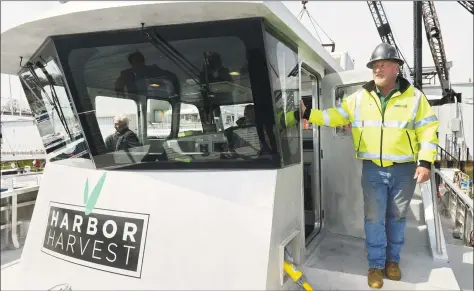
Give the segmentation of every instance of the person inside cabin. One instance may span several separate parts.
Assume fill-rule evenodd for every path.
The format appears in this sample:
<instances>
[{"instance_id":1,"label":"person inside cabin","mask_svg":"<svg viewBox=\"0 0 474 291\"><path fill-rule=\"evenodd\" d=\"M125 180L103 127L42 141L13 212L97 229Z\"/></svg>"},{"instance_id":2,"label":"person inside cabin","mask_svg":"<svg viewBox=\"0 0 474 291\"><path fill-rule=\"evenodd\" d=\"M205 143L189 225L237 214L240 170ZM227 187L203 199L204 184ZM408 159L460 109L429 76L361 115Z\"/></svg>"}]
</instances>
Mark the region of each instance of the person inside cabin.
<instances>
[{"instance_id":1,"label":"person inside cabin","mask_svg":"<svg viewBox=\"0 0 474 291\"><path fill-rule=\"evenodd\" d=\"M375 48L367 65L373 74L373 80L366 83L360 90L345 98L339 106L324 110L306 108L303 102L300 103L300 116L311 123L320 126L338 127L350 124L356 156L363 161L361 182L364 202L364 220L368 265L368 285L372 288L382 288L384 275L390 280L401 280L401 273L399 265L401 250L404 244L406 220L406 216L417 183L426 182L430 177L430 169L437 155L439 122L423 92L417 89L406 79L399 75L400 67L405 63L400 58L395 47L383 42Z\"/></svg>"},{"instance_id":2,"label":"person inside cabin","mask_svg":"<svg viewBox=\"0 0 474 291\"><path fill-rule=\"evenodd\" d=\"M242 127L251 126L255 125L255 116L254 105L252 104L248 104L244 109L244 116L240 118L236 121L237 126Z\"/></svg>"},{"instance_id":3,"label":"person inside cabin","mask_svg":"<svg viewBox=\"0 0 474 291\"><path fill-rule=\"evenodd\" d=\"M137 135L133 131L129 129L129 120L127 116L123 115L118 115L114 117L114 127L116 132L110 135L105 139L105 143L106 149L110 152L125 150L135 147L141 146Z\"/></svg>"},{"instance_id":4,"label":"person inside cabin","mask_svg":"<svg viewBox=\"0 0 474 291\"><path fill-rule=\"evenodd\" d=\"M219 53L213 52L208 53L208 65L206 69L204 65L202 71L201 69L200 80L201 84L206 84L206 81L210 83L227 81L232 83L232 77L231 77L229 69L223 66L222 58ZM206 75L205 73L207 69L207 81L206 79Z\"/></svg>"},{"instance_id":5,"label":"person inside cabin","mask_svg":"<svg viewBox=\"0 0 474 291\"><path fill-rule=\"evenodd\" d=\"M128 57L128 61L132 67L122 71L115 83L115 91L119 94L123 94L126 87L128 92L128 93L137 94L145 92L153 88L161 88L165 87L166 91L160 90L169 96L160 96L163 97L169 97L176 94L180 95L180 85L178 77L174 73L160 68L155 64L147 66L144 55L138 51L130 54ZM171 88L162 81L166 80L170 82Z\"/></svg>"}]
</instances>

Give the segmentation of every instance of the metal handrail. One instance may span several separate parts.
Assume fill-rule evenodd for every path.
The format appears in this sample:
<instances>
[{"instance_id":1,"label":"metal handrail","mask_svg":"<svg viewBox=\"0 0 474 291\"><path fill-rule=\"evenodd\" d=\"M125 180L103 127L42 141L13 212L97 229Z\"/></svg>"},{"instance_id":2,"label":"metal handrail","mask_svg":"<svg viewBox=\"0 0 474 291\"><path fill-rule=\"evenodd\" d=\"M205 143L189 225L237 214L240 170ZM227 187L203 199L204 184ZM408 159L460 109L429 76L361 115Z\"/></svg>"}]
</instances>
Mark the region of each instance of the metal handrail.
<instances>
[{"instance_id":1,"label":"metal handrail","mask_svg":"<svg viewBox=\"0 0 474 291\"><path fill-rule=\"evenodd\" d=\"M44 173L41 172L37 173L29 173L14 175L7 175L2 177L1 182L3 187L8 187L13 191L19 188L23 188L35 186L39 186L41 182L42 174ZM24 181L20 182L16 181L16 178L24 177L27 176L36 176L35 179L28 181Z\"/></svg>"},{"instance_id":2,"label":"metal handrail","mask_svg":"<svg viewBox=\"0 0 474 291\"><path fill-rule=\"evenodd\" d=\"M28 193L32 191L39 191L39 182L37 179L37 185L30 185L29 187L25 187L21 189L14 190L2 193L1 198L7 198L11 197L11 204L7 206L0 207L0 212L8 210L11 210L10 222L7 223L0 226L0 229L9 228L11 229L11 238L13 245L16 249L20 248L20 242L19 242L17 226L23 222L18 220L18 208L26 206L34 205L37 200L18 203L18 196Z\"/></svg>"},{"instance_id":3,"label":"metal handrail","mask_svg":"<svg viewBox=\"0 0 474 291\"><path fill-rule=\"evenodd\" d=\"M447 193L448 201L448 208L451 213L451 195L454 194L456 208L454 212L454 223L456 228L458 222L462 223L463 240L466 244L466 241L469 242L472 230L473 224L472 220L473 212L473 200L465 193L452 181L447 177L439 170L435 168L435 173L441 178L449 190L450 192ZM461 209L465 212L461 215L463 216L463 221L458 221L458 211L460 211L459 204L465 208ZM468 218L470 215L470 219ZM467 228L470 227L470 229Z\"/></svg>"},{"instance_id":4,"label":"metal handrail","mask_svg":"<svg viewBox=\"0 0 474 291\"><path fill-rule=\"evenodd\" d=\"M435 173L439 175L443 180L443 181L447 183L448 185L462 201L464 203L472 209L473 207L473 200L458 187L454 182L449 180L440 170L436 169L435 168Z\"/></svg>"},{"instance_id":5,"label":"metal handrail","mask_svg":"<svg viewBox=\"0 0 474 291\"><path fill-rule=\"evenodd\" d=\"M43 171L36 172L34 171L30 171L32 172L27 172L15 174L12 174L2 175L2 179L7 179L19 177L32 176L41 176L43 173Z\"/></svg>"},{"instance_id":6,"label":"metal handrail","mask_svg":"<svg viewBox=\"0 0 474 291\"><path fill-rule=\"evenodd\" d=\"M433 209L434 220L435 232L436 246L436 250L438 254L442 254L441 239L441 223L440 214L438 210L437 199L437 190L435 176L435 169L432 165L430 181L431 187L431 194Z\"/></svg>"}]
</instances>

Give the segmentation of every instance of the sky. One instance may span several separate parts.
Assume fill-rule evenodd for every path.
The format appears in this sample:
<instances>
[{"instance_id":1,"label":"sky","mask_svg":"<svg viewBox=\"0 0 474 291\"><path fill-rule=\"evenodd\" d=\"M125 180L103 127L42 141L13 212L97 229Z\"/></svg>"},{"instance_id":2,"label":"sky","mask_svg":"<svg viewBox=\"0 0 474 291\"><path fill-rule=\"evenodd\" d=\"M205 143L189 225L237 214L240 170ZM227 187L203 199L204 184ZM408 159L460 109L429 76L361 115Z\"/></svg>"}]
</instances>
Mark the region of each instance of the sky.
<instances>
[{"instance_id":1,"label":"sky","mask_svg":"<svg viewBox=\"0 0 474 291\"><path fill-rule=\"evenodd\" d=\"M323 30L335 43L336 51L347 51L355 62L355 69L366 69L365 65L369 58L372 51L381 41L366 1L309 1L306 6L309 13ZM450 71L451 82L467 82L474 77L473 60L473 16L456 1L434 1L441 28L441 32L448 61L453 61L453 67ZM410 66L413 66L413 1L382 1L383 5L397 43ZM1 1L1 32L5 31L29 19L34 15L45 13L61 4L57 1ZM12 76L10 80L12 85L10 95L9 76L1 74L1 93L2 101L11 96L20 100L20 107L27 107L26 101L19 82L16 76ZM433 60L423 27L423 66L433 66ZM283 2L294 15L298 15L302 8L301 1L285 1ZM308 16L304 14L302 21L309 30L317 38L315 31L309 20ZM317 27L317 31L323 43L329 43L329 39Z\"/></svg>"}]
</instances>

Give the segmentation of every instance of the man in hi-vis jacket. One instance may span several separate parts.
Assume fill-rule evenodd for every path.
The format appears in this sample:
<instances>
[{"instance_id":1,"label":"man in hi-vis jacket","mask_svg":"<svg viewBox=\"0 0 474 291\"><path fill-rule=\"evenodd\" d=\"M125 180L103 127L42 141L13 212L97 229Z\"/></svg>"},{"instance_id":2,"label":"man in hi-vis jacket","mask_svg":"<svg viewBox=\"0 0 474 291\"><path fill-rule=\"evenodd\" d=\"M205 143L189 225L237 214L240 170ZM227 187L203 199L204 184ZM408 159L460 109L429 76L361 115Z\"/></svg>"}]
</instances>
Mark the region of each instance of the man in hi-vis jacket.
<instances>
[{"instance_id":1,"label":"man in hi-vis jacket","mask_svg":"<svg viewBox=\"0 0 474 291\"><path fill-rule=\"evenodd\" d=\"M431 166L437 154L438 139L437 134L439 123L424 94L399 75L400 67L404 63L399 57L396 49L389 44L383 43L376 47L367 66L373 71L373 80L365 84L362 89L344 99L340 106L324 110L309 109L301 102L300 108L302 117L312 123L321 126L336 127L351 124L356 157L363 160L362 185L364 200L364 225L369 268L368 275L368 285L373 288L382 288L384 274L391 280L401 280L401 274L399 266L401 248L404 243L406 216L417 182L422 183L429 180Z\"/></svg>"}]
</instances>

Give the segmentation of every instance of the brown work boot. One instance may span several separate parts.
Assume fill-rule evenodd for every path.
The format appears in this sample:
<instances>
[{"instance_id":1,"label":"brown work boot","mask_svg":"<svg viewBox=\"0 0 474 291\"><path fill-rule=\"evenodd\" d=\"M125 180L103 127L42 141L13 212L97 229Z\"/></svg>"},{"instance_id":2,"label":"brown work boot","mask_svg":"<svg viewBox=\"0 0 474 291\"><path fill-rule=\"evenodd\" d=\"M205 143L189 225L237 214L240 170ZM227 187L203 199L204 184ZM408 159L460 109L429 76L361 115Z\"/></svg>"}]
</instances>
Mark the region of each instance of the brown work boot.
<instances>
[{"instance_id":1,"label":"brown work boot","mask_svg":"<svg viewBox=\"0 0 474 291\"><path fill-rule=\"evenodd\" d=\"M368 285L372 288L380 289L383 285L383 270L380 269L370 268L368 272Z\"/></svg>"},{"instance_id":2,"label":"brown work boot","mask_svg":"<svg viewBox=\"0 0 474 291\"><path fill-rule=\"evenodd\" d=\"M394 262L391 262L387 261L385 269L385 274L388 279L391 280L399 281L401 278L401 271L398 263Z\"/></svg>"}]
</instances>

